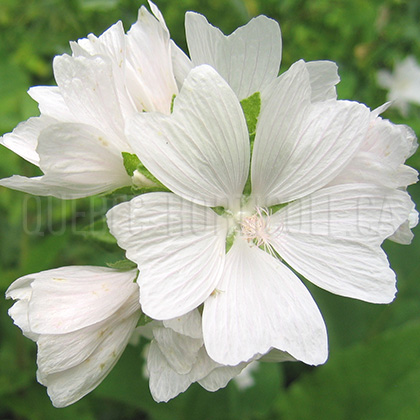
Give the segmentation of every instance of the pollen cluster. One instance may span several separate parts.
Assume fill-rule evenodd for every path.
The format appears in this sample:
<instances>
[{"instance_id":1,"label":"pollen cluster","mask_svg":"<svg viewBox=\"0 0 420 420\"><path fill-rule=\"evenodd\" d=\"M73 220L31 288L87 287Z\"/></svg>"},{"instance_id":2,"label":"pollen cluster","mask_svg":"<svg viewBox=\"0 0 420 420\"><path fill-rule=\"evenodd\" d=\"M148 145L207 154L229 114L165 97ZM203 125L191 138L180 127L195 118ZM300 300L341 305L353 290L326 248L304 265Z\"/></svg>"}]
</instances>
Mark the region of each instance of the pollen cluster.
<instances>
[{"instance_id":1,"label":"pollen cluster","mask_svg":"<svg viewBox=\"0 0 420 420\"><path fill-rule=\"evenodd\" d=\"M255 213L250 216L246 217L240 224L241 232L242 237L246 239L250 243L252 243L259 247L261 247L266 251L273 255L274 255L274 251L270 243L270 214L267 208L261 208L257 207Z\"/></svg>"}]
</instances>

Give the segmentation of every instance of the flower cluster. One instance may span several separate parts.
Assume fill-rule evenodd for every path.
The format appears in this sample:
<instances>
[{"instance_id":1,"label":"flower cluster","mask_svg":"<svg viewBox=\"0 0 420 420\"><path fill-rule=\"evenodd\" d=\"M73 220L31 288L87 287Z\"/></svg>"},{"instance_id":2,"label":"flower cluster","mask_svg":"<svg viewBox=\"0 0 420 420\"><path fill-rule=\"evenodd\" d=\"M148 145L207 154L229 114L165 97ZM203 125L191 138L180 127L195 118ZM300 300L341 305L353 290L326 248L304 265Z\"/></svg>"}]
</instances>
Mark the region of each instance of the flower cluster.
<instances>
[{"instance_id":1,"label":"flower cluster","mask_svg":"<svg viewBox=\"0 0 420 420\"><path fill-rule=\"evenodd\" d=\"M83 266L65 267L22 277L11 284L6 296L17 301L9 312L15 323L38 345L38 376L57 408L72 404L96 387L116 363L133 333L149 339L147 366L151 392L156 401L168 401L196 382L209 391L218 390L256 360L276 362L296 360L312 365L324 364L328 356L327 332L321 313L300 277L335 294L375 303L391 303L396 293L396 278L380 245L388 238L407 245L412 240L411 228L417 224L417 213L405 188L417 181L417 172L404 164L416 149L416 137L409 127L394 124L380 117L386 106L372 111L362 104L337 99L335 86L339 81L336 64L328 61L297 62L279 76L282 45L279 24L261 15L226 37L200 14L187 12L185 21L189 58L172 41L162 16L154 4L149 3L152 13L142 6L137 21L125 35L120 21L98 37L92 35L71 44L72 54L54 58L54 71L57 87L32 87L28 93L38 102L41 115L20 124L14 131L1 137L1 143L41 169L44 175L30 179L16 175L0 181L1 185L37 195L51 195L66 199L84 197L130 186L135 196L107 211L108 228L133 265L129 270Z\"/></svg>"}]
</instances>

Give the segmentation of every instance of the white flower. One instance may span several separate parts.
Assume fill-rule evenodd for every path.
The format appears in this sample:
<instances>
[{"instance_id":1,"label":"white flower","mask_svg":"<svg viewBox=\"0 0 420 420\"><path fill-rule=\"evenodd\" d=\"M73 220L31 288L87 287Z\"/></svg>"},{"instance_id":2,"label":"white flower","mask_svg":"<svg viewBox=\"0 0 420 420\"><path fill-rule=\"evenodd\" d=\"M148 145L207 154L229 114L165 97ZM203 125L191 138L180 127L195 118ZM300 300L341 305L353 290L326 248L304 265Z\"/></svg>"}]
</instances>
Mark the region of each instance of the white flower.
<instances>
[{"instance_id":1,"label":"white flower","mask_svg":"<svg viewBox=\"0 0 420 420\"><path fill-rule=\"evenodd\" d=\"M61 198L79 198L116 189L133 183L123 165L122 152L132 152L124 133L127 120L137 112L148 111L170 112L172 98L178 91L173 73L171 47L169 33L158 9L150 2L151 8L157 19L143 7L139 11L138 20L125 35L121 21L115 24L99 37L92 35L71 44L72 55L55 56L53 66L57 87L38 86L30 89L28 94L39 103L41 115L22 123L12 132L0 138L0 143L40 168L45 175L33 178L14 176L0 181L0 185L38 195L51 195ZM139 181L148 183L144 177Z\"/></svg>"},{"instance_id":2,"label":"white flower","mask_svg":"<svg viewBox=\"0 0 420 420\"><path fill-rule=\"evenodd\" d=\"M229 366L223 366L213 361L208 355L203 344L201 315L198 310L194 310L181 317L161 322L153 321L151 326L145 326L152 329L153 338L148 350L147 361L147 367L149 375L149 384L152 396L158 402L166 402L184 391L193 383L197 382L205 389L213 392L226 386L233 377L239 374L246 365L245 363L233 367Z\"/></svg>"},{"instance_id":3,"label":"white flower","mask_svg":"<svg viewBox=\"0 0 420 420\"><path fill-rule=\"evenodd\" d=\"M203 303L203 338L208 355L219 364L234 366L276 348L308 364L322 364L327 358L327 334L321 314L305 286L288 266L315 284L334 293L377 303L391 302L395 294L395 276L380 245L408 218L412 205L408 193L367 183L355 183L327 187L359 151L368 131L371 120L370 111L362 104L333 100L313 100L314 87L305 63L299 61L261 93L262 101L252 155L244 115L236 95L229 86L211 67L204 65L191 70L174 104L173 114L169 116L150 114L137 115L128 130L128 137L134 150L150 172L175 193L154 193L141 195L108 211L108 224L118 243L142 269L138 279L142 309L154 319L165 320L184 315ZM249 197L242 196L250 172L252 192ZM285 205L275 213L276 205ZM226 254L226 242L232 245ZM225 213L219 216L221 206Z\"/></svg>"},{"instance_id":4,"label":"white flower","mask_svg":"<svg viewBox=\"0 0 420 420\"><path fill-rule=\"evenodd\" d=\"M409 103L420 105L420 67L414 57L408 56L403 61L396 63L393 74L387 70L380 70L378 73L378 85L389 91L387 97L389 101L393 101L392 105L399 109L402 115L407 115L409 107Z\"/></svg>"},{"instance_id":5,"label":"white flower","mask_svg":"<svg viewBox=\"0 0 420 420\"><path fill-rule=\"evenodd\" d=\"M98 267L76 266L55 269L29 275L20 278L13 283L6 292L6 297L18 301L9 309L9 314L25 335L37 343L38 349L37 361L38 367L37 378L40 383L46 386L51 399L55 407L64 407L77 401L99 385L116 363L124 350L140 316L139 291L135 281L137 270L123 271Z\"/></svg>"}]
</instances>

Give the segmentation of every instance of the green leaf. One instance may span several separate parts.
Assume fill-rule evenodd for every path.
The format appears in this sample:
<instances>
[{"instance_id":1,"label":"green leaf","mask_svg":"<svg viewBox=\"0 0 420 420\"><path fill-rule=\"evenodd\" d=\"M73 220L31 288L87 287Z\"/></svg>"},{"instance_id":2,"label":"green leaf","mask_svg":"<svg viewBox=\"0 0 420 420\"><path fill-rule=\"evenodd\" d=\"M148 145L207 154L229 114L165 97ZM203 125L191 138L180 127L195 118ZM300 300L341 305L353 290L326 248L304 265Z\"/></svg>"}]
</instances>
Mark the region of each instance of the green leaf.
<instances>
[{"instance_id":1,"label":"green leaf","mask_svg":"<svg viewBox=\"0 0 420 420\"><path fill-rule=\"evenodd\" d=\"M126 171L129 176L133 176L134 172L137 168L140 163L140 161L136 155L126 152L122 152L123 161L124 165Z\"/></svg>"},{"instance_id":2,"label":"green leaf","mask_svg":"<svg viewBox=\"0 0 420 420\"><path fill-rule=\"evenodd\" d=\"M91 239L108 244L116 244L117 242L110 232L107 225L105 216L100 218L92 223L82 228L80 232L77 232L78 234L87 238Z\"/></svg>"},{"instance_id":3,"label":"green leaf","mask_svg":"<svg viewBox=\"0 0 420 420\"><path fill-rule=\"evenodd\" d=\"M152 181L157 185L150 187L141 187L137 188L133 186L132 189L132 194L136 195L147 192L156 191L169 191L158 179L153 176L141 162L136 155L126 152L122 152L123 161L126 171L129 176L133 176L135 171L137 171L151 181Z\"/></svg>"},{"instance_id":4,"label":"green leaf","mask_svg":"<svg viewBox=\"0 0 420 420\"><path fill-rule=\"evenodd\" d=\"M138 321L137 326L137 327L144 326L153 321L154 320L146 315L147 314L142 313Z\"/></svg>"},{"instance_id":5,"label":"green leaf","mask_svg":"<svg viewBox=\"0 0 420 420\"><path fill-rule=\"evenodd\" d=\"M260 113L261 107L261 97L260 92L257 92L245 99L240 102L245 116L249 134L250 138L250 146L251 154L252 156L253 147L258 119ZM246 196L250 195L251 191L251 178L249 174L246 184L244 188L243 194Z\"/></svg>"},{"instance_id":6,"label":"green leaf","mask_svg":"<svg viewBox=\"0 0 420 420\"><path fill-rule=\"evenodd\" d=\"M165 186L155 177L150 173L144 165L140 162L136 168L138 172L139 172L147 178L152 181L156 184L156 187L148 188L148 190L163 191L169 191L169 189Z\"/></svg>"},{"instance_id":7,"label":"green leaf","mask_svg":"<svg viewBox=\"0 0 420 420\"><path fill-rule=\"evenodd\" d=\"M259 91L247 98L242 100L241 103L242 108L245 115L246 120L249 134L251 136L255 135L257 123L261 108L261 96Z\"/></svg>"},{"instance_id":8,"label":"green leaf","mask_svg":"<svg viewBox=\"0 0 420 420\"><path fill-rule=\"evenodd\" d=\"M420 386L420 322L416 322L382 334L368 342L361 343L331 355L330 360L324 365L295 381L286 394L280 398L277 407L281 418L305 420L338 419L405 420L417 419L420 408L419 390Z\"/></svg>"},{"instance_id":9,"label":"green leaf","mask_svg":"<svg viewBox=\"0 0 420 420\"><path fill-rule=\"evenodd\" d=\"M124 271L132 270L137 268L137 265L133 262L127 259L123 259L125 260L119 260L115 262L111 263L107 263L107 265L108 267Z\"/></svg>"}]
</instances>

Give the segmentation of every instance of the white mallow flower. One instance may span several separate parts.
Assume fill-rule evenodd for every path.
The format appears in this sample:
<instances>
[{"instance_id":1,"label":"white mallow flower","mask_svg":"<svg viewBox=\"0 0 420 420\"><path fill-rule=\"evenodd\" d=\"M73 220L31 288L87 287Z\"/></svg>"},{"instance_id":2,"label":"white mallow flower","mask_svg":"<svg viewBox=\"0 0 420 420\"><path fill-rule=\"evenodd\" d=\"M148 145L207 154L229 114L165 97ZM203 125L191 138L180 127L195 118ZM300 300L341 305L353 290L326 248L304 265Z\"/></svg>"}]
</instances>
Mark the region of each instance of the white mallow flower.
<instances>
[{"instance_id":1,"label":"white mallow flower","mask_svg":"<svg viewBox=\"0 0 420 420\"><path fill-rule=\"evenodd\" d=\"M387 100L394 101L392 105L399 109L402 115L407 115L410 103L420 105L420 67L416 60L413 56L409 56L400 62L396 63L393 74L387 70L379 70L377 76L379 86L388 90Z\"/></svg>"},{"instance_id":2,"label":"white mallow flower","mask_svg":"<svg viewBox=\"0 0 420 420\"><path fill-rule=\"evenodd\" d=\"M49 270L21 277L10 286L6 293L6 297L18 301L9 309L9 314L25 335L37 343L38 350L37 359L37 380L47 388L48 393L55 407L64 407L76 402L100 384L116 363L124 350L135 328L140 315L139 290L135 281L137 270L121 271L108 268L81 266L75 266Z\"/></svg>"},{"instance_id":3,"label":"white mallow flower","mask_svg":"<svg viewBox=\"0 0 420 420\"><path fill-rule=\"evenodd\" d=\"M99 37L92 35L71 44L72 56L65 54L54 58L53 66L57 87L43 86L34 87L29 90L29 95L39 103L40 115L18 125L14 131L0 138L0 143L41 169L44 175L32 178L17 176L0 180L0 185L38 195L51 195L61 198L78 198L113 190L133 183L148 186L151 182L139 176L132 180L124 168L122 152L132 152L124 133L127 120L137 112L154 111L169 114L173 95L179 93L173 73L170 36L162 16L154 4L149 3L155 17L144 8L140 8L137 21L125 35L122 22L116 23Z\"/></svg>"},{"instance_id":4,"label":"white mallow flower","mask_svg":"<svg viewBox=\"0 0 420 420\"><path fill-rule=\"evenodd\" d=\"M326 328L318 307L295 271L320 287L337 294L377 303L387 303L393 300L396 291L394 274L381 247L383 240L393 234L408 217L413 205L407 192L368 183L353 183L327 187L358 152L367 134L371 119L369 109L359 103L332 100L312 101L314 89L305 63L299 61L261 93L262 101L252 153L245 118L237 97L227 83L209 65L198 66L191 71L174 103L173 113L169 116L147 113L136 115L128 129L128 137L134 150L149 171L173 192L144 194L111 209L107 215L110 230L129 258L142 268L138 280L142 310L156 320L167 320L181 316L203 304L203 337L207 354L217 363L234 366L277 348L308 364L323 364L328 354ZM242 195L247 188L248 175L252 189L250 195Z\"/></svg>"},{"instance_id":5,"label":"white mallow flower","mask_svg":"<svg viewBox=\"0 0 420 420\"><path fill-rule=\"evenodd\" d=\"M196 309L176 319L164 321L154 321L149 325L140 328L146 328L152 331L151 336L152 340L147 352L147 367L150 390L153 397L157 402L166 402L187 390L191 384L197 382L205 389L213 392L226 386L231 379L240 373L247 364L243 363L236 366L223 366L213 361L208 355L203 344L201 313Z\"/></svg>"}]
</instances>

